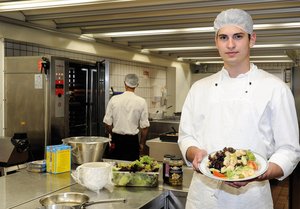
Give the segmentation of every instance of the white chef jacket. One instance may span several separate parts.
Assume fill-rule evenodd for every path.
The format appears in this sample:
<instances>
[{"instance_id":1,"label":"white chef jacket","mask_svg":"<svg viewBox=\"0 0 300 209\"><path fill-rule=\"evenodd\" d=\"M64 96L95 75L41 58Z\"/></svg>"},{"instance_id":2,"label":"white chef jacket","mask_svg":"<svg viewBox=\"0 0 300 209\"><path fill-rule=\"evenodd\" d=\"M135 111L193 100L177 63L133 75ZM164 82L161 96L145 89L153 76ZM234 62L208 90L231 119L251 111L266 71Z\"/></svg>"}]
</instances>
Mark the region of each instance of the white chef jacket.
<instances>
[{"instance_id":1,"label":"white chef jacket","mask_svg":"<svg viewBox=\"0 0 300 209\"><path fill-rule=\"evenodd\" d=\"M134 92L126 91L119 95L115 95L109 100L106 111L106 115L104 117L103 122L109 125L113 125L113 130L112 128L113 133L124 135L134 135L138 134L139 128L145 128L150 126L148 118L148 111L147 104L144 98L137 96Z\"/></svg>"},{"instance_id":2,"label":"white chef jacket","mask_svg":"<svg viewBox=\"0 0 300 209\"><path fill-rule=\"evenodd\" d=\"M293 96L288 86L278 78L271 74L259 69L252 63L249 71L234 78L230 77L227 70L223 69L217 73L196 82L191 88L188 94L182 110L179 132L179 138L178 143L187 164L192 165L186 158L186 151L190 146L194 146L204 149L209 153L227 147L231 147L245 149L249 149L258 153L264 157L270 162L274 162L282 168L284 175L280 180L288 176L296 166L300 159L299 134L297 118ZM215 208L230 209L240 208L249 209L272 209L273 205L270 187L268 181L258 182L251 182L247 186L237 189L224 184L218 184L218 180L213 180L199 173L194 172L187 200L187 209L195 208L204 209L217 209Z\"/></svg>"}]
</instances>

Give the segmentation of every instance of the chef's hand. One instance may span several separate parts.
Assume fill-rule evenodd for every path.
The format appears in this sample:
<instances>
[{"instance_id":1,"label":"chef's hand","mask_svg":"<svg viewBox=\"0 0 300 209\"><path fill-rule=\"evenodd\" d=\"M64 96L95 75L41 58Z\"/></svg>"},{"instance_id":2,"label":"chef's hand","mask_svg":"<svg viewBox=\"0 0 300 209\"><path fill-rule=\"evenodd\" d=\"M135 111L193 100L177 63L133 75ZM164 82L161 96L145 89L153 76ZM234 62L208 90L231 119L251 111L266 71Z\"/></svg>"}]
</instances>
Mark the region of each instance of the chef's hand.
<instances>
[{"instance_id":1,"label":"chef's hand","mask_svg":"<svg viewBox=\"0 0 300 209\"><path fill-rule=\"evenodd\" d=\"M146 155L145 146L142 144L140 144L140 147L139 151L141 156Z\"/></svg>"},{"instance_id":2,"label":"chef's hand","mask_svg":"<svg viewBox=\"0 0 300 209\"><path fill-rule=\"evenodd\" d=\"M258 177L257 180L261 181L266 180L268 180L282 177L284 174L282 169L281 168L281 167L274 163L270 162L269 162L267 171L263 174Z\"/></svg>"},{"instance_id":3,"label":"chef's hand","mask_svg":"<svg viewBox=\"0 0 300 209\"><path fill-rule=\"evenodd\" d=\"M193 147L189 147L186 153L187 161L188 159L191 163L192 162L193 167L195 171L200 172L199 169L199 165L204 158L207 154L206 150L202 149L197 148L199 147L191 146Z\"/></svg>"},{"instance_id":4,"label":"chef's hand","mask_svg":"<svg viewBox=\"0 0 300 209\"><path fill-rule=\"evenodd\" d=\"M254 180L250 180L248 181L243 181L231 182L225 181L225 185L226 184L235 188L239 188L245 186L250 182Z\"/></svg>"}]
</instances>

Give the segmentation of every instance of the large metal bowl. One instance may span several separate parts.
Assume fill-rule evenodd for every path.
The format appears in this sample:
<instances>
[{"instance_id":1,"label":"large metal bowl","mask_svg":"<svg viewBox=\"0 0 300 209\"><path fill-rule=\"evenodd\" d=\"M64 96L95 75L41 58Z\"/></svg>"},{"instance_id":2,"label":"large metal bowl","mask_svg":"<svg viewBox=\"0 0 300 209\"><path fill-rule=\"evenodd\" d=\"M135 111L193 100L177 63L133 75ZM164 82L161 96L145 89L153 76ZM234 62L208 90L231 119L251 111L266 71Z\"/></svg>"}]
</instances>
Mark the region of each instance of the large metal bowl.
<instances>
[{"instance_id":1,"label":"large metal bowl","mask_svg":"<svg viewBox=\"0 0 300 209\"><path fill-rule=\"evenodd\" d=\"M71 146L72 148L72 163L77 164L81 164L89 162L98 162L102 161L102 158L105 151L106 147L110 140L111 139L103 137L85 136L81 136L77 137L71 137L63 139L62 138L63 143Z\"/></svg>"}]
</instances>

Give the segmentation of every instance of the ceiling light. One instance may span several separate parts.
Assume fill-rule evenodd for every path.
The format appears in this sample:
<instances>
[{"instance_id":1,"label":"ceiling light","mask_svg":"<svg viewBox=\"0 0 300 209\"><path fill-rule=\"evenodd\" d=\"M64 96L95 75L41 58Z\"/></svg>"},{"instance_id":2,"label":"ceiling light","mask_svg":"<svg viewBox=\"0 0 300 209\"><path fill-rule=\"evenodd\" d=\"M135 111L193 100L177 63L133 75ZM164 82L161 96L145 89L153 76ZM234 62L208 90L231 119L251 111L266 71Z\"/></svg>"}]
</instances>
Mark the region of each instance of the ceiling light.
<instances>
[{"instance_id":1,"label":"ceiling light","mask_svg":"<svg viewBox=\"0 0 300 209\"><path fill-rule=\"evenodd\" d=\"M216 47L214 46L200 46L196 47L176 47L158 48L154 48L148 49L146 50L152 51L174 51L195 50L203 50L212 49L216 49ZM268 44L254 45L253 49L254 48L268 48L285 47L289 48L294 47L300 47L300 43L296 43L294 44ZM145 50L147 49L143 49Z\"/></svg>"},{"instance_id":2,"label":"ceiling light","mask_svg":"<svg viewBox=\"0 0 300 209\"><path fill-rule=\"evenodd\" d=\"M294 61L290 60L251 60L252 63L275 63L273 62L282 63L291 63ZM201 61L195 62L198 64L219 64L224 62L222 61L218 61L211 60L207 61Z\"/></svg>"},{"instance_id":3,"label":"ceiling light","mask_svg":"<svg viewBox=\"0 0 300 209\"><path fill-rule=\"evenodd\" d=\"M270 48L285 47L300 47L300 43L296 43L292 44L268 44L254 45L253 48Z\"/></svg>"},{"instance_id":4,"label":"ceiling light","mask_svg":"<svg viewBox=\"0 0 300 209\"><path fill-rule=\"evenodd\" d=\"M178 57L177 59L181 61L184 60L217 60L222 58L220 57ZM270 56L250 56L250 59L259 59L274 58L290 58L286 55L272 55Z\"/></svg>"},{"instance_id":5,"label":"ceiling light","mask_svg":"<svg viewBox=\"0 0 300 209\"><path fill-rule=\"evenodd\" d=\"M222 61L200 61L202 62L197 62L196 61L197 65L204 64L214 64L225 63Z\"/></svg>"},{"instance_id":6,"label":"ceiling light","mask_svg":"<svg viewBox=\"0 0 300 209\"><path fill-rule=\"evenodd\" d=\"M150 53L149 49L143 49L142 48L141 53L148 54Z\"/></svg>"},{"instance_id":7,"label":"ceiling light","mask_svg":"<svg viewBox=\"0 0 300 209\"><path fill-rule=\"evenodd\" d=\"M176 34L197 33L203 33L214 32L214 28L212 27L198 27L196 28L187 28L171 29L151 30L132 31L112 32L104 33L100 33L94 34L95 36L100 37L122 37L137 36L141 36L169 34ZM300 22L295 22L293 23L285 23L265 24L257 24L253 26L255 30L271 29L275 29L280 28L280 29L285 28L300 28Z\"/></svg>"},{"instance_id":8,"label":"ceiling light","mask_svg":"<svg viewBox=\"0 0 300 209\"><path fill-rule=\"evenodd\" d=\"M66 6L74 6L91 4L104 3L120 2L129 1L134 1L132 0L26 0L28 1L24 1L6 2L0 3L0 12L16 11L33 9L37 9L52 8Z\"/></svg>"},{"instance_id":9,"label":"ceiling light","mask_svg":"<svg viewBox=\"0 0 300 209\"><path fill-rule=\"evenodd\" d=\"M197 60L210 60L217 59L221 59L221 57L180 57L177 59L183 59L181 60L187 59L189 59L194 60L192 59Z\"/></svg>"},{"instance_id":10,"label":"ceiling light","mask_svg":"<svg viewBox=\"0 0 300 209\"><path fill-rule=\"evenodd\" d=\"M251 60L251 62L256 63L275 63L273 62L282 63L291 63L294 61L290 60Z\"/></svg>"},{"instance_id":11,"label":"ceiling light","mask_svg":"<svg viewBox=\"0 0 300 209\"><path fill-rule=\"evenodd\" d=\"M212 32L214 31L213 27L202 27L200 28L187 28L171 29L167 29L151 30L133 31L114 32L104 33L94 34L95 36L104 37L120 37L139 36L153 35L172 34L176 34L191 33L195 33Z\"/></svg>"},{"instance_id":12,"label":"ceiling light","mask_svg":"<svg viewBox=\"0 0 300 209\"><path fill-rule=\"evenodd\" d=\"M293 22L289 23L282 23L266 24L258 24L253 26L254 30L270 29L274 29L291 28L299 28L300 26L300 22Z\"/></svg>"},{"instance_id":13,"label":"ceiling light","mask_svg":"<svg viewBox=\"0 0 300 209\"><path fill-rule=\"evenodd\" d=\"M175 47L159 48L152 48L147 50L152 51L177 51L192 50L201 50L212 49L216 49L216 47L214 46L200 46L198 47Z\"/></svg>"},{"instance_id":14,"label":"ceiling light","mask_svg":"<svg viewBox=\"0 0 300 209\"><path fill-rule=\"evenodd\" d=\"M290 58L286 55L272 55L268 56L250 56L250 58L256 58L254 59L259 58Z\"/></svg>"}]
</instances>

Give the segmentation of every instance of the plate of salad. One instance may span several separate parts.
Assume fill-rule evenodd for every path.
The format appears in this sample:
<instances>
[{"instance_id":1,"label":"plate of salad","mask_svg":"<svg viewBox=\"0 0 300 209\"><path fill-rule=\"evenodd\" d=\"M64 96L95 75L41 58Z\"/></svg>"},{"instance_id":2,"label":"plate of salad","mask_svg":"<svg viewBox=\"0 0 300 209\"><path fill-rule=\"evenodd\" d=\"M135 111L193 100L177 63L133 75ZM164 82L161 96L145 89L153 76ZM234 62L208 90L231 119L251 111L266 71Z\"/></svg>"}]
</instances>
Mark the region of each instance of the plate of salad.
<instances>
[{"instance_id":1,"label":"plate of salad","mask_svg":"<svg viewBox=\"0 0 300 209\"><path fill-rule=\"evenodd\" d=\"M224 181L244 181L252 179L257 177L264 173L268 169L268 164L266 160L259 154L249 150L241 149L235 149L231 147L225 147L224 149L212 153L208 155L204 158L200 164L199 168L202 173L207 176L214 179Z\"/></svg>"}]
</instances>

